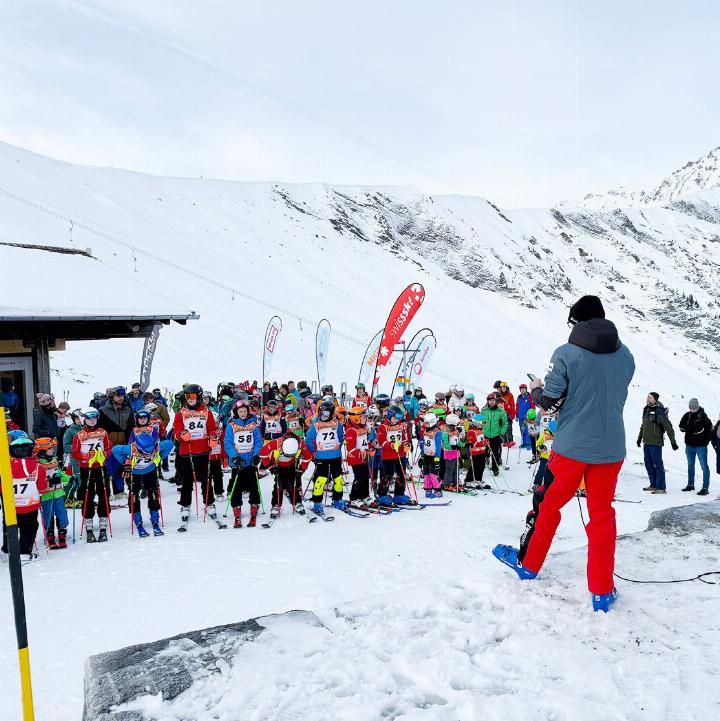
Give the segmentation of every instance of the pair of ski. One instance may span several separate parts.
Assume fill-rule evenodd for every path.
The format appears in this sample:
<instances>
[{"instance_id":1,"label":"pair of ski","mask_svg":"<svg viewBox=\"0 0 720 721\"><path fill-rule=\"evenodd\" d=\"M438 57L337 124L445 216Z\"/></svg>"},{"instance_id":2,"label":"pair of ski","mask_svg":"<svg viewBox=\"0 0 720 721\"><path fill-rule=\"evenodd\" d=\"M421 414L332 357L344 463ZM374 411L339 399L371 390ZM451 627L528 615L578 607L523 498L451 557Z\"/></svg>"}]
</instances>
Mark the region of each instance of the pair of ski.
<instances>
[{"instance_id":1,"label":"pair of ski","mask_svg":"<svg viewBox=\"0 0 720 721\"><path fill-rule=\"evenodd\" d=\"M296 511L297 515L304 516L308 523L312 523L324 516L318 515L312 515L309 513L302 511ZM280 511L276 516L272 517L272 516L267 519L260 524L262 528L271 528L274 523L282 514ZM324 520L332 520L333 517L325 517ZM312 509L307 509L310 510L312 514Z\"/></svg>"}]
</instances>

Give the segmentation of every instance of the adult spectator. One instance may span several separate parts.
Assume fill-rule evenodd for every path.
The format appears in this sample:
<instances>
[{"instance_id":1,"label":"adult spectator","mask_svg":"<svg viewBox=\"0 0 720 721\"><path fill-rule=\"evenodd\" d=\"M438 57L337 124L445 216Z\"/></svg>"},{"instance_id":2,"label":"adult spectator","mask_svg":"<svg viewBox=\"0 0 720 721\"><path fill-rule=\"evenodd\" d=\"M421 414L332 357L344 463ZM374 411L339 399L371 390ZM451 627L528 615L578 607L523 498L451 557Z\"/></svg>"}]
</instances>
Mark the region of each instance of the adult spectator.
<instances>
[{"instance_id":1,"label":"adult spectator","mask_svg":"<svg viewBox=\"0 0 720 721\"><path fill-rule=\"evenodd\" d=\"M707 496L709 492L710 472L707 457L709 444L711 439L712 427L711 421L699 403L698 398L691 398L688 405L688 411L683 416L679 425L680 430L685 433L685 448L688 465L688 482L683 491L687 492L695 490L695 464L696 458L699 460L703 475L703 484L701 490L696 495Z\"/></svg>"},{"instance_id":2,"label":"adult spectator","mask_svg":"<svg viewBox=\"0 0 720 721\"><path fill-rule=\"evenodd\" d=\"M521 579L534 579L542 567L561 518L560 509L575 497L584 477L589 519L586 529L588 537L588 585L594 610L607 612L617 595L613 579L616 533L615 513L612 503L619 473L626 454L623 410L635 366L632 354L620 341L616 326L607 319L600 299L595 296L584 296L569 310L568 323L573 327L568 341L554 352L539 405L545 412L558 412L557 431L543 484L534 493L533 510L529 513L519 549L500 544L492 551L496 558L514 570Z\"/></svg>"},{"instance_id":3,"label":"adult spectator","mask_svg":"<svg viewBox=\"0 0 720 721\"><path fill-rule=\"evenodd\" d=\"M120 386L110 391L108 400L99 410L99 418L98 427L103 429L107 432L112 446L127 444L134 425L134 417L133 412L128 402L125 388ZM116 498L125 498L125 485L121 470L110 464L107 469L112 477L113 492Z\"/></svg>"},{"instance_id":4,"label":"adult spectator","mask_svg":"<svg viewBox=\"0 0 720 721\"><path fill-rule=\"evenodd\" d=\"M503 442L503 447L512 447L515 445L513 437L512 425L516 415L515 399L506 381L502 381L498 390L501 396L501 402L508 418L508 423L507 428Z\"/></svg>"},{"instance_id":5,"label":"adult spectator","mask_svg":"<svg viewBox=\"0 0 720 721\"><path fill-rule=\"evenodd\" d=\"M163 405L167 410L168 404L167 399L163 396L160 388L153 388L152 393L154 398L154 402L158 405Z\"/></svg>"},{"instance_id":6,"label":"adult spectator","mask_svg":"<svg viewBox=\"0 0 720 721\"><path fill-rule=\"evenodd\" d=\"M143 400L142 394L141 387L139 383L135 383L132 387L130 392L128 396L127 396L129 404L131 408L134 413L141 409L145 404Z\"/></svg>"},{"instance_id":7,"label":"adult spectator","mask_svg":"<svg viewBox=\"0 0 720 721\"><path fill-rule=\"evenodd\" d=\"M535 407L535 403L530 393L529 394L527 384L523 383L519 385L519 393L516 400L516 411L521 437L521 449L530 450L532 446L528 429L525 423L528 411Z\"/></svg>"},{"instance_id":8,"label":"adult spectator","mask_svg":"<svg viewBox=\"0 0 720 721\"><path fill-rule=\"evenodd\" d=\"M2 405L10 411L10 415L13 420L17 419L17 415L20 408L20 399L15 391L14 384L10 381L7 380L3 382L2 389Z\"/></svg>"},{"instance_id":9,"label":"adult spectator","mask_svg":"<svg viewBox=\"0 0 720 721\"><path fill-rule=\"evenodd\" d=\"M714 427L712 431L711 438L711 442L715 450L716 454L716 471L720 476L720 417Z\"/></svg>"},{"instance_id":10,"label":"adult spectator","mask_svg":"<svg viewBox=\"0 0 720 721\"><path fill-rule=\"evenodd\" d=\"M150 392L144 392L143 397L144 407L151 403L157 406L159 416L161 420L166 427L169 425L169 414L167 408L164 404L157 402L154 393Z\"/></svg>"},{"instance_id":11,"label":"adult spectator","mask_svg":"<svg viewBox=\"0 0 720 721\"><path fill-rule=\"evenodd\" d=\"M56 417L56 409L54 395L50 394L39 393L35 395L40 406L34 410L33 418L32 435L36 438L52 438L59 440L60 438L58 425Z\"/></svg>"},{"instance_id":12,"label":"adult spectator","mask_svg":"<svg viewBox=\"0 0 720 721\"><path fill-rule=\"evenodd\" d=\"M666 478L662 454L665 434L667 434L673 450L677 450L678 448L673 427L668 418L663 404L659 402L659 394L655 392L650 392L647 397L645 406L643 410L641 426L637 440L637 447L643 445L644 461L650 484L642 490L658 494L666 494Z\"/></svg>"},{"instance_id":13,"label":"adult spectator","mask_svg":"<svg viewBox=\"0 0 720 721\"><path fill-rule=\"evenodd\" d=\"M413 394L418 403L419 403L420 400L426 399L426 397L423 391L422 387L417 386L414 390Z\"/></svg>"},{"instance_id":14,"label":"adult spectator","mask_svg":"<svg viewBox=\"0 0 720 721\"><path fill-rule=\"evenodd\" d=\"M507 430L508 422L507 414L503 408L499 407L497 394L493 392L487 396L486 404L480 411L484 417L483 426L485 436L488 441L491 454L491 471L496 478L499 474L499 470L501 465L503 439Z\"/></svg>"},{"instance_id":15,"label":"adult spectator","mask_svg":"<svg viewBox=\"0 0 720 721\"><path fill-rule=\"evenodd\" d=\"M89 402L90 407L94 408L98 410L107 402L108 398L107 394L99 391L93 394L93 398Z\"/></svg>"}]
</instances>

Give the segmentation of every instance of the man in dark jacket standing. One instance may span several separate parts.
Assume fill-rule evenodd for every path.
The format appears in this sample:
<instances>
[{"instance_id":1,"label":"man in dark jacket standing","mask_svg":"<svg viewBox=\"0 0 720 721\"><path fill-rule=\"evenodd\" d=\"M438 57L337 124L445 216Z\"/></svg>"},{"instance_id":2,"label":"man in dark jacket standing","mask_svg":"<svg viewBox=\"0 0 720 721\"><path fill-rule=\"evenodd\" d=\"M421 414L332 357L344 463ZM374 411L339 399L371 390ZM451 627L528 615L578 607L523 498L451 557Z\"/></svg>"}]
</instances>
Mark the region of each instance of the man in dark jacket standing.
<instances>
[{"instance_id":1,"label":"man in dark jacket standing","mask_svg":"<svg viewBox=\"0 0 720 721\"><path fill-rule=\"evenodd\" d=\"M708 454L708 446L711 439L712 423L696 398L691 398L688 405L689 410L683 416L679 425L680 430L685 433L685 448L688 465L688 484L682 490L687 492L695 490L695 458L699 460L703 475L703 485L697 495L709 495L710 471L707 458Z\"/></svg>"},{"instance_id":2,"label":"man in dark jacket standing","mask_svg":"<svg viewBox=\"0 0 720 721\"><path fill-rule=\"evenodd\" d=\"M539 404L545 411L558 413L556 435L544 481L534 494L532 511L528 514L519 549L500 544L492 551L496 558L513 569L521 579L534 579L542 566L561 518L560 509L574 497L584 477L590 521L586 528L588 539L588 583L594 611L607 611L617 596L613 581L616 534L615 513L612 503L619 473L626 454L623 410L635 368L633 356L621 342L614 324L606 318L600 298L585 295L570 310L568 321L572 328L569 341L554 351Z\"/></svg>"},{"instance_id":3,"label":"man in dark jacket standing","mask_svg":"<svg viewBox=\"0 0 720 721\"><path fill-rule=\"evenodd\" d=\"M37 393L36 397L40 408L34 410L33 419L32 434L35 439L40 438L52 438L58 440L60 439L59 429L55 413L57 409L55 403L54 394Z\"/></svg>"},{"instance_id":4,"label":"man in dark jacket standing","mask_svg":"<svg viewBox=\"0 0 720 721\"><path fill-rule=\"evenodd\" d=\"M655 392L650 392L647 397L646 404L643 413L641 426L637 441L638 448L644 443L644 460L650 483L644 490L657 494L666 494L665 472L662 454L665 433L667 433L673 450L678 450L673 427L667 416L663 404L659 402L659 394Z\"/></svg>"},{"instance_id":5,"label":"man in dark jacket standing","mask_svg":"<svg viewBox=\"0 0 720 721\"><path fill-rule=\"evenodd\" d=\"M99 409L99 421L98 426L107 432L112 446L127 444L134 425L134 416L131 408L127 401L125 388L119 386L108 393L109 397L105 404ZM114 496L118 498L125 498L125 483L119 468L116 472L112 472L112 481ZM114 471L115 467L111 465L108 470Z\"/></svg>"}]
</instances>

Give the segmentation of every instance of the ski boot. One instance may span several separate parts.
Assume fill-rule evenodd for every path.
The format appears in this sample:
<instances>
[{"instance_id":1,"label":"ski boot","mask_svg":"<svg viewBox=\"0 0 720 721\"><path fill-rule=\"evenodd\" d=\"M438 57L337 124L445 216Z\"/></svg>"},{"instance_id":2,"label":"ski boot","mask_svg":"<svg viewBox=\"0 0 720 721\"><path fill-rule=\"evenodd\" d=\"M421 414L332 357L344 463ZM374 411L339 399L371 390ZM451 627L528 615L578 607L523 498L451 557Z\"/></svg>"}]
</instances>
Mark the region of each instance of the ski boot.
<instances>
[{"instance_id":1,"label":"ski boot","mask_svg":"<svg viewBox=\"0 0 720 721\"><path fill-rule=\"evenodd\" d=\"M85 534L87 543L95 543L97 540L94 534L93 525L93 519L85 519Z\"/></svg>"},{"instance_id":2,"label":"ski boot","mask_svg":"<svg viewBox=\"0 0 720 721\"><path fill-rule=\"evenodd\" d=\"M363 511L367 511L368 507L364 500L358 499L350 500L349 507L358 510Z\"/></svg>"},{"instance_id":3,"label":"ski boot","mask_svg":"<svg viewBox=\"0 0 720 721\"><path fill-rule=\"evenodd\" d=\"M393 498L388 495L382 495L377 497L376 501L378 506L385 507L391 507L393 504Z\"/></svg>"},{"instance_id":4,"label":"ski boot","mask_svg":"<svg viewBox=\"0 0 720 721\"><path fill-rule=\"evenodd\" d=\"M395 505L414 505L415 503L409 496L402 494L397 494L393 497L393 501Z\"/></svg>"},{"instance_id":5,"label":"ski boot","mask_svg":"<svg viewBox=\"0 0 720 721\"><path fill-rule=\"evenodd\" d=\"M108 540L107 533L107 529L108 521L107 517L99 517L99 527L98 542L105 542Z\"/></svg>"},{"instance_id":6,"label":"ski boot","mask_svg":"<svg viewBox=\"0 0 720 721\"><path fill-rule=\"evenodd\" d=\"M241 517L241 507L239 506L232 509L234 518L233 528L242 528Z\"/></svg>"},{"instance_id":7,"label":"ski boot","mask_svg":"<svg viewBox=\"0 0 720 721\"><path fill-rule=\"evenodd\" d=\"M54 531L51 527L46 533L47 545L49 549L54 550L58 548L55 537Z\"/></svg>"},{"instance_id":8,"label":"ski boot","mask_svg":"<svg viewBox=\"0 0 720 721\"><path fill-rule=\"evenodd\" d=\"M150 511L150 517L154 536L158 536L165 535L159 523L159 515L158 511Z\"/></svg>"},{"instance_id":9,"label":"ski boot","mask_svg":"<svg viewBox=\"0 0 720 721\"><path fill-rule=\"evenodd\" d=\"M207 506L207 514L213 522L215 522L218 528L221 529L227 528L227 524L225 524L222 520L218 518L215 504L213 503Z\"/></svg>"},{"instance_id":10,"label":"ski boot","mask_svg":"<svg viewBox=\"0 0 720 721\"><path fill-rule=\"evenodd\" d=\"M379 506L376 500L369 496L361 503L364 507L363 510L368 510L375 509Z\"/></svg>"},{"instance_id":11,"label":"ski boot","mask_svg":"<svg viewBox=\"0 0 720 721\"><path fill-rule=\"evenodd\" d=\"M317 515L322 515L324 514L324 510L322 502L314 502L313 505L313 512Z\"/></svg>"},{"instance_id":12,"label":"ski boot","mask_svg":"<svg viewBox=\"0 0 720 721\"><path fill-rule=\"evenodd\" d=\"M592 604L594 612L608 612L613 603L616 601L618 593L615 587L611 593L603 594L592 594Z\"/></svg>"},{"instance_id":13,"label":"ski boot","mask_svg":"<svg viewBox=\"0 0 720 721\"><path fill-rule=\"evenodd\" d=\"M178 528L178 532L186 532L188 526L190 514L190 507L184 506L181 509L180 520L180 524Z\"/></svg>"},{"instance_id":14,"label":"ski boot","mask_svg":"<svg viewBox=\"0 0 720 721\"><path fill-rule=\"evenodd\" d=\"M497 558L502 563L515 571L518 576L521 580L531 580L537 577L537 573L525 568L518 560L518 556L519 550L508 545L498 544L492 551L493 556Z\"/></svg>"},{"instance_id":15,"label":"ski boot","mask_svg":"<svg viewBox=\"0 0 720 721\"><path fill-rule=\"evenodd\" d=\"M270 513L270 518L272 519L276 519L280 514L280 509L276 506L272 506Z\"/></svg>"},{"instance_id":16,"label":"ski boot","mask_svg":"<svg viewBox=\"0 0 720 721\"><path fill-rule=\"evenodd\" d=\"M258 508L259 508L257 504L251 505L250 510L251 513L249 522L247 523L248 527L256 527L257 519Z\"/></svg>"},{"instance_id":17,"label":"ski boot","mask_svg":"<svg viewBox=\"0 0 720 721\"><path fill-rule=\"evenodd\" d=\"M431 499L436 497L435 492L433 489L426 489L425 492L425 496L427 499Z\"/></svg>"},{"instance_id":18,"label":"ski boot","mask_svg":"<svg viewBox=\"0 0 720 721\"><path fill-rule=\"evenodd\" d=\"M344 511L347 509L348 503L344 500L342 499L332 500L332 507L338 510Z\"/></svg>"},{"instance_id":19,"label":"ski boot","mask_svg":"<svg viewBox=\"0 0 720 721\"><path fill-rule=\"evenodd\" d=\"M296 503L294 507L295 514L296 513L300 515L305 515L306 512L304 507L302 503Z\"/></svg>"},{"instance_id":20,"label":"ski boot","mask_svg":"<svg viewBox=\"0 0 720 721\"><path fill-rule=\"evenodd\" d=\"M133 513L133 521L136 527L139 538L144 538L149 536L148 531L144 528L142 516L140 512Z\"/></svg>"},{"instance_id":21,"label":"ski boot","mask_svg":"<svg viewBox=\"0 0 720 721\"><path fill-rule=\"evenodd\" d=\"M67 539L66 541L67 533L67 529L59 529L58 533L58 537L57 548L59 549L63 549L67 548Z\"/></svg>"}]
</instances>

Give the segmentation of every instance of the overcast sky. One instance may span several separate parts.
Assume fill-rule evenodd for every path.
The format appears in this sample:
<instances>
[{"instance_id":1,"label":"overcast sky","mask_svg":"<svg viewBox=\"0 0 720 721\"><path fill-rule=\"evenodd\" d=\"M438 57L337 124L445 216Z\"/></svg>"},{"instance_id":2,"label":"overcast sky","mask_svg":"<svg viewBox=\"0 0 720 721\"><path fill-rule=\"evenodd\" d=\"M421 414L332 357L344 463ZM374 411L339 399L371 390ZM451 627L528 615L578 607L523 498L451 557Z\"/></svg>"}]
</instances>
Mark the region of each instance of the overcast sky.
<instances>
[{"instance_id":1,"label":"overcast sky","mask_svg":"<svg viewBox=\"0 0 720 721\"><path fill-rule=\"evenodd\" d=\"M123 167L159 174L296 182L315 181L357 184L413 184L429 192L483 195L506 207L541 206L619 185L634 187L650 184L720 144L720 100L717 92L720 63L720 1L646 2L427 0L321 0L147 0L0 1L0 140L70 161Z\"/></svg>"}]
</instances>

